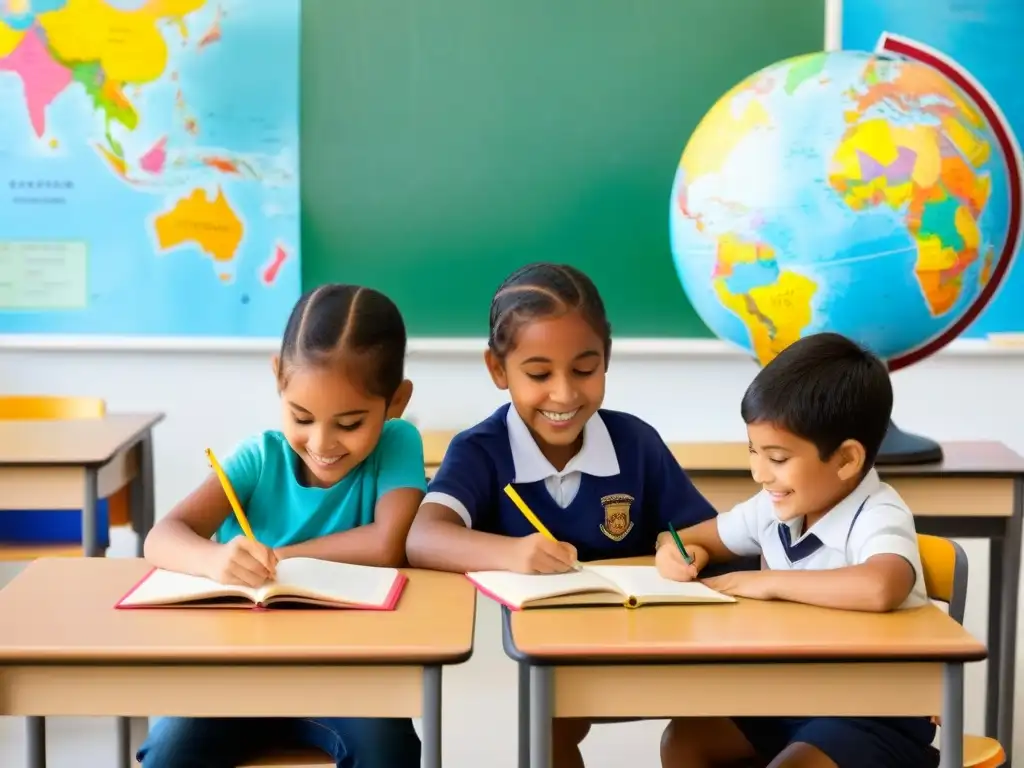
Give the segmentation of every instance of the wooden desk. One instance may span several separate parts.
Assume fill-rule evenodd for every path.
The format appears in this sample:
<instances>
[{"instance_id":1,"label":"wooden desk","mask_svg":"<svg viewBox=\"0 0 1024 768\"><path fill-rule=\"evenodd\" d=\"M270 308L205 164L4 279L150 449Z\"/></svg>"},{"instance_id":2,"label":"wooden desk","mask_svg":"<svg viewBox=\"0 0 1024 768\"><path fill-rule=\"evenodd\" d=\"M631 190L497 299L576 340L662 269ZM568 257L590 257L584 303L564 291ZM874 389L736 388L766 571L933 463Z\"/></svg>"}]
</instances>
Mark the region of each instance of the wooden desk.
<instances>
[{"instance_id":1,"label":"wooden desk","mask_svg":"<svg viewBox=\"0 0 1024 768\"><path fill-rule=\"evenodd\" d=\"M936 606L880 615L838 611L787 603L741 600L735 604L696 606L649 606L634 610L615 608L539 609L503 614L503 643L507 654L520 665L520 767L543 768L550 766L552 717L609 718L770 715L901 716L942 714L940 768L962 768L963 706L963 663L985 659L985 647Z\"/></svg>"},{"instance_id":2,"label":"wooden desk","mask_svg":"<svg viewBox=\"0 0 1024 768\"><path fill-rule=\"evenodd\" d=\"M3 559L29 559L49 555L99 555L96 510L97 502L129 484L132 527L139 536L139 553L145 535L153 524L155 515L151 429L164 418L162 413L145 414L112 414L100 419L26 421L18 420L0 420L0 498L6 509L82 509L82 545L63 545L2 548Z\"/></svg>"},{"instance_id":3,"label":"wooden desk","mask_svg":"<svg viewBox=\"0 0 1024 768\"><path fill-rule=\"evenodd\" d=\"M271 610L267 611L188 609L120 611L112 608L118 598L142 577L149 567L142 559L41 559L32 563L0 593L0 715L57 716L334 716L423 718L424 767L441 766L441 665L462 663L471 656L475 611L475 590L463 576L408 569L409 582L396 611ZM30 768L45 767L45 747L30 743Z\"/></svg>"},{"instance_id":4,"label":"wooden desk","mask_svg":"<svg viewBox=\"0 0 1024 768\"><path fill-rule=\"evenodd\" d=\"M155 496L153 462L152 428L165 417L162 413L143 414L110 414L100 419L50 420L0 420L0 498L7 509L82 509L82 539L80 545L57 544L0 546L0 559L9 560L54 556L103 555L98 545L97 502L128 485L131 525L137 536L137 553L141 556L144 538L155 522ZM129 765L130 722L120 717L117 724L119 750L123 766ZM45 721L41 718L29 718L27 723L29 746L45 742Z\"/></svg>"},{"instance_id":5,"label":"wooden desk","mask_svg":"<svg viewBox=\"0 0 1024 768\"><path fill-rule=\"evenodd\" d=\"M429 431L422 434L424 449L424 460L428 478L434 475L442 462L448 446L457 433L456 431Z\"/></svg>"},{"instance_id":6,"label":"wooden desk","mask_svg":"<svg viewBox=\"0 0 1024 768\"><path fill-rule=\"evenodd\" d=\"M936 464L877 467L881 477L897 490L914 512L919 532L958 538L986 538L990 543L988 625L989 660L987 667L985 735L999 739L1011 763L1014 715L1016 639L1019 592L1022 520L1024 513L1024 459L999 442L943 442L944 461ZM669 447L701 493L721 512L758 492L759 488L750 475L747 444L741 442L669 443ZM424 433L425 460L428 476L436 471L455 432Z\"/></svg>"},{"instance_id":7,"label":"wooden desk","mask_svg":"<svg viewBox=\"0 0 1024 768\"><path fill-rule=\"evenodd\" d=\"M997 738L1006 750L1008 766L1012 761L1015 684L1016 638L1019 593L1022 516L1024 512L1024 458L998 442L943 442L944 460L938 464L877 466L880 476L897 490L914 513L918 532L950 537L989 539L990 549L989 570L988 639L989 659L987 667L985 735ZM670 449L698 488L720 512L749 497L760 489L750 476L747 444L737 443L670 443Z\"/></svg>"}]
</instances>

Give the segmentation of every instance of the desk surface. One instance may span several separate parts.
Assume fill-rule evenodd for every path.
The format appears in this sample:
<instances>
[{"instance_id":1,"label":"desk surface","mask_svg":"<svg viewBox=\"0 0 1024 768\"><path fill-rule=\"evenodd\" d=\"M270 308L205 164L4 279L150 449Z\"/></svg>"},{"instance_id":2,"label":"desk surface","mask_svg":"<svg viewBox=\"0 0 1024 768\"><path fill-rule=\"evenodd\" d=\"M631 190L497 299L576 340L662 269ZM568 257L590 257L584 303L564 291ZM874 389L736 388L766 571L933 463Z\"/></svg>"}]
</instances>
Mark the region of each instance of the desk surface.
<instances>
[{"instance_id":1,"label":"desk surface","mask_svg":"<svg viewBox=\"0 0 1024 768\"><path fill-rule=\"evenodd\" d=\"M408 569L409 580L395 612L336 610L154 609L118 610L113 607L119 598L144 576L150 566L142 559L81 558L77 559L42 559L32 562L0 592L0 664L168 664L298 664L381 663L392 664L461 663L471 655L475 612L475 589L462 575Z\"/></svg>"},{"instance_id":2,"label":"desk surface","mask_svg":"<svg viewBox=\"0 0 1024 768\"><path fill-rule=\"evenodd\" d=\"M506 613L506 652L516 660L544 660L575 664L615 664L676 662L695 663L869 661L976 661L986 658L986 647L935 605L885 614L873 614L832 610L790 603L741 599L731 604L672 606L646 606L635 609L615 607L535 609Z\"/></svg>"},{"instance_id":3,"label":"desk surface","mask_svg":"<svg viewBox=\"0 0 1024 768\"><path fill-rule=\"evenodd\" d=\"M456 431L443 431L433 430L422 432L424 448L424 461L426 466L436 466L441 463L448 447L448 446L457 433Z\"/></svg>"},{"instance_id":4,"label":"desk surface","mask_svg":"<svg viewBox=\"0 0 1024 768\"><path fill-rule=\"evenodd\" d=\"M53 420L0 420L0 466L101 466L164 418L162 413L118 414L97 419Z\"/></svg>"},{"instance_id":5,"label":"desk surface","mask_svg":"<svg viewBox=\"0 0 1024 768\"><path fill-rule=\"evenodd\" d=\"M990 441L952 441L941 443L944 459L940 463L916 465L881 465L877 467L880 475L893 477L902 476L924 477L931 476L947 476L994 477L1024 476L1024 458L1000 442ZM749 475L749 458L747 444L742 442L671 442L669 446L673 454L687 472L725 476ZM441 463L448 445L456 433L452 431L429 431L423 433L425 461L426 466L436 466Z\"/></svg>"},{"instance_id":6,"label":"desk surface","mask_svg":"<svg viewBox=\"0 0 1024 768\"><path fill-rule=\"evenodd\" d=\"M939 476L1001 477L1024 475L1024 458L1000 442L990 441L952 441L941 443L944 458L940 463L912 465L876 465L880 475L893 477L904 476L922 477ZM688 472L724 475L750 475L748 444L741 442L721 442L717 443L671 443L669 447L676 458Z\"/></svg>"}]
</instances>

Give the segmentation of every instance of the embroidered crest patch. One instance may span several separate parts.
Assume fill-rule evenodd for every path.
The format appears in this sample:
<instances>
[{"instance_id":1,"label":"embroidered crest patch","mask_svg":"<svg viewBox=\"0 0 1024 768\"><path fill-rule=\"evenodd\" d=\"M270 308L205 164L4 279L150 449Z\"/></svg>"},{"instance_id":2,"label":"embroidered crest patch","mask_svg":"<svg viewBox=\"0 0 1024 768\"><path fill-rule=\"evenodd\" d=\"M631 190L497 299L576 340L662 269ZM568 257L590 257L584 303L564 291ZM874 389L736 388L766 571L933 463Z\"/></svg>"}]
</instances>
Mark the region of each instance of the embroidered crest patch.
<instances>
[{"instance_id":1,"label":"embroidered crest patch","mask_svg":"<svg viewBox=\"0 0 1024 768\"><path fill-rule=\"evenodd\" d=\"M631 505L635 498L628 494L611 494L601 498L601 502L604 509L604 521L600 526L600 530L605 536L614 541L620 541L626 537L632 529L634 524L630 517Z\"/></svg>"}]
</instances>

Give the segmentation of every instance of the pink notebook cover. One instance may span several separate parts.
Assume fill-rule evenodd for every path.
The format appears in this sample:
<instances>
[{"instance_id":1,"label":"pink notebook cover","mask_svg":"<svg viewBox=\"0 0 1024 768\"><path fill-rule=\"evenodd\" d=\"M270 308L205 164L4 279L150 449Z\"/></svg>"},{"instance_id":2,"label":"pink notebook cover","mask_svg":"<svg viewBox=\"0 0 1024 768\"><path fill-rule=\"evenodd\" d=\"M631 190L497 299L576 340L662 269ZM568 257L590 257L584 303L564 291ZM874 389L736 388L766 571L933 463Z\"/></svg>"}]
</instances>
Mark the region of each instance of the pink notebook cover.
<instances>
[{"instance_id":1,"label":"pink notebook cover","mask_svg":"<svg viewBox=\"0 0 1024 768\"><path fill-rule=\"evenodd\" d=\"M152 568L115 603L115 609L125 610L180 608L233 609L256 610L260 611L273 609L257 604L248 605L243 603L233 604L197 605L186 603L167 605L125 605L124 602L158 569ZM380 606L353 603L337 604L309 605L310 610L333 609L389 611L395 610L408 580L407 575L399 573L393 584L384 604Z\"/></svg>"},{"instance_id":2,"label":"pink notebook cover","mask_svg":"<svg viewBox=\"0 0 1024 768\"><path fill-rule=\"evenodd\" d=\"M481 594L489 598L512 611L519 611L522 609L506 601L489 590L488 590L483 587L466 573L466 578L472 583Z\"/></svg>"}]
</instances>

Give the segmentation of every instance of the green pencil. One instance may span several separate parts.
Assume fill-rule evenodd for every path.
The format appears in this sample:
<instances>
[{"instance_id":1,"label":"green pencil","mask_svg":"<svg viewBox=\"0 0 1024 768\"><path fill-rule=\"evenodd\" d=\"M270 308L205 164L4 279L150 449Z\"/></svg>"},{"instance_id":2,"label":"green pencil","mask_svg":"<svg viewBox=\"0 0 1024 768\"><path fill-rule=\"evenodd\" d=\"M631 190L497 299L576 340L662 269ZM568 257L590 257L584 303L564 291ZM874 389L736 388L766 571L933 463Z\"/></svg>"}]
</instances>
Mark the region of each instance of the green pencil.
<instances>
[{"instance_id":1,"label":"green pencil","mask_svg":"<svg viewBox=\"0 0 1024 768\"><path fill-rule=\"evenodd\" d=\"M674 541L676 546L687 564L693 564L694 560L686 550L673 525L669 522L668 527L669 531Z\"/></svg>"}]
</instances>

